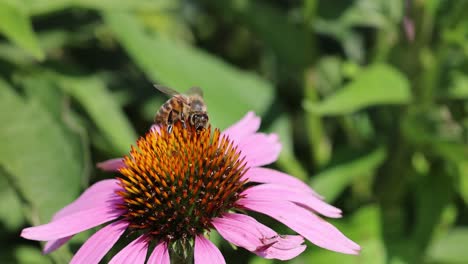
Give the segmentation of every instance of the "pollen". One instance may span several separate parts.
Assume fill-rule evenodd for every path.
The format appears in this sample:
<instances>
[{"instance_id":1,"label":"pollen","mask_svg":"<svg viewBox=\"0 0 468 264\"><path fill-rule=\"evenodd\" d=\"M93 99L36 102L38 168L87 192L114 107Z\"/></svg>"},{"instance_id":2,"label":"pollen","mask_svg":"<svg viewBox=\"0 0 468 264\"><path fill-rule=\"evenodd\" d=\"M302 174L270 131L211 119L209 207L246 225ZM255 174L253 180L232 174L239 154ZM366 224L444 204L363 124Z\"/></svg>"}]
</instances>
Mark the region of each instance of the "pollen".
<instances>
[{"instance_id":1,"label":"pollen","mask_svg":"<svg viewBox=\"0 0 468 264\"><path fill-rule=\"evenodd\" d=\"M129 222L131 231L140 231L150 235L156 239L170 241L192 237L212 228L211 219L216 217L233 208L236 201L241 197L240 193L246 188L246 181L241 179L247 170L246 164L239 150L227 136L222 135L217 128L212 131L211 127L198 131L192 126L183 127L180 123L176 123L169 134L164 126L159 132L151 131L137 141L136 146L131 148L130 154L124 158L126 167L119 169L122 175L119 180L123 190L118 192L125 202L120 206L127 211L124 216Z\"/></svg>"}]
</instances>

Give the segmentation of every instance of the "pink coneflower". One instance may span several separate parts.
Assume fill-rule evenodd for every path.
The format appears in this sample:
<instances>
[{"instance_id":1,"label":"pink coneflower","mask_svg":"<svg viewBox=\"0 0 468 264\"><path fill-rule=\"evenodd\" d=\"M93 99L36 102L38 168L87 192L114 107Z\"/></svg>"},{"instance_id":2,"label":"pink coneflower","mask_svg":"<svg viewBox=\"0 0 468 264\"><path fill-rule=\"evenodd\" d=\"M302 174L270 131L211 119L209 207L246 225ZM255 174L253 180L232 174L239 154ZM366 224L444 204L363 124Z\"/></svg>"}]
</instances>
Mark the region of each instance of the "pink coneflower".
<instances>
[{"instance_id":1,"label":"pink coneflower","mask_svg":"<svg viewBox=\"0 0 468 264\"><path fill-rule=\"evenodd\" d=\"M321 247L346 254L357 254L360 249L358 245L343 235L340 231L317 215L335 218L341 217L341 211L323 201L321 197L305 184L294 177L275 170L261 167L276 161L281 148L277 135L257 133L261 119L250 112L244 118L223 132L209 128L197 133L192 127L184 128L177 123L170 134L164 129L153 129L138 140L127 157L102 163L100 167L107 170L118 170L121 174L117 179L103 180L89 187L78 199L55 214L51 222L43 225L24 229L21 236L28 239L48 241L43 251L47 254L64 244L75 234L102 224L109 223L89 238L73 257L71 263L98 263L114 245L125 232L135 239L113 257L110 263L169 263L171 259L190 259L192 250L195 264L226 263L218 248L205 236L215 228L223 238L235 245L246 249L262 257L284 260L292 259L305 250L304 238ZM269 216L291 228L300 235L281 235L247 215L245 211L255 211ZM148 254L149 247L153 251Z\"/></svg>"}]
</instances>

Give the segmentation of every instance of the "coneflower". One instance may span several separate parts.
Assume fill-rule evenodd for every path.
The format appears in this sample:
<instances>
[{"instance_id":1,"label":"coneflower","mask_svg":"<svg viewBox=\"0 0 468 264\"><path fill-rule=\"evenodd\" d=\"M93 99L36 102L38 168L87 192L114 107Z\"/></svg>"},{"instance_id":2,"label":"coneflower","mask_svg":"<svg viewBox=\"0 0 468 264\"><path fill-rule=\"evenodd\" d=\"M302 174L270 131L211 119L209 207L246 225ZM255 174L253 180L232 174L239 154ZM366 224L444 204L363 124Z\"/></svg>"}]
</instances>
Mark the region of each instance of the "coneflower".
<instances>
[{"instance_id":1,"label":"coneflower","mask_svg":"<svg viewBox=\"0 0 468 264\"><path fill-rule=\"evenodd\" d=\"M325 202L308 186L294 177L275 170L261 167L276 161L281 148L277 135L257 133L261 119L249 112L244 118L223 132L209 128L198 132L192 127L175 124L172 133L167 133L165 127L152 129L133 146L128 156L99 164L104 170L118 170L121 175L114 179L97 182L86 190L78 199L55 214L51 222L43 225L24 229L21 236L33 240L48 241L43 251L47 254L64 244L75 234L105 223L110 223L90 237L73 257L71 263L98 263L114 245L125 231L137 237L113 257L110 263L170 263L170 261L200 264L211 263L225 263L223 256L217 248L207 237L212 229L217 230L222 237L234 245L244 248L262 257L286 260L296 257L305 250L304 238L323 248L348 254L357 254L361 247L347 238L333 226L316 214L336 218L341 217L341 211ZM255 211L269 216L291 228L300 235L281 235L247 215L245 211Z\"/></svg>"}]
</instances>

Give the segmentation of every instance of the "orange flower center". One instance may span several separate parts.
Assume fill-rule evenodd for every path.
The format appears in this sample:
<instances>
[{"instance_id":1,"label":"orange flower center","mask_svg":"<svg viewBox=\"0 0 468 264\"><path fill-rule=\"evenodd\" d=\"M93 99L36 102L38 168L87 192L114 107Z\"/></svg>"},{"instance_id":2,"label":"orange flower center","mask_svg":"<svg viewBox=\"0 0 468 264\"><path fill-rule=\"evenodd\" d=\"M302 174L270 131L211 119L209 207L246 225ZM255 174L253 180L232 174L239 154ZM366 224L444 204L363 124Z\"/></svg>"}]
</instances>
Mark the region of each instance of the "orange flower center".
<instances>
[{"instance_id":1,"label":"orange flower center","mask_svg":"<svg viewBox=\"0 0 468 264\"><path fill-rule=\"evenodd\" d=\"M220 131L216 128L213 133L210 127L198 132L191 125L185 128L179 123L175 123L172 133L168 133L166 127L162 127L160 132L151 131L137 141L137 146L132 148L129 156L125 157L125 167L120 170L122 176L118 178L124 190L117 193L125 200L121 207L127 210L124 216L130 223L130 228L134 231L141 231L151 235L157 239L163 239L167 241L173 241L181 238L186 239L211 228L211 219L218 216L233 208L236 201L240 198L240 194L246 187L246 181L240 179L247 169L240 152L226 136L221 136Z\"/></svg>"}]
</instances>

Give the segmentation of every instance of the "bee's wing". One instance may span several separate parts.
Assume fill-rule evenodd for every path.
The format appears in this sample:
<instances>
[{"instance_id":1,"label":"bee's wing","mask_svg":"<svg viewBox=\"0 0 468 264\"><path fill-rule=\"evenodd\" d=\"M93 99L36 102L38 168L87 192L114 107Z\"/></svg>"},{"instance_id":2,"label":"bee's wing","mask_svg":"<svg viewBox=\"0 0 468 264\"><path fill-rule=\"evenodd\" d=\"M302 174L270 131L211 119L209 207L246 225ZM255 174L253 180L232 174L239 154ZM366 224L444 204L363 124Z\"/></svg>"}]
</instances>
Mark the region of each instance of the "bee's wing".
<instances>
[{"instance_id":1,"label":"bee's wing","mask_svg":"<svg viewBox=\"0 0 468 264\"><path fill-rule=\"evenodd\" d=\"M167 95L172 96L180 95L180 93L171 88L157 84L153 84L154 87L161 92Z\"/></svg>"},{"instance_id":2,"label":"bee's wing","mask_svg":"<svg viewBox=\"0 0 468 264\"><path fill-rule=\"evenodd\" d=\"M158 90L167 95L168 95L185 104L188 104L188 101L187 97L171 88L164 86L156 84L152 85Z\"/></svg>"},{"instance_id":3,"label":"bee's wing","mask_svg":"<svg viewBox=\"0 0 468 264\"><path fill-rule=\"evenodd\" d=\"M186 94L189 95L198 95L202 97L203 97L203 92L200 87L192 87L188 90L187 90Z\"/></svg>"}]
</instances>

